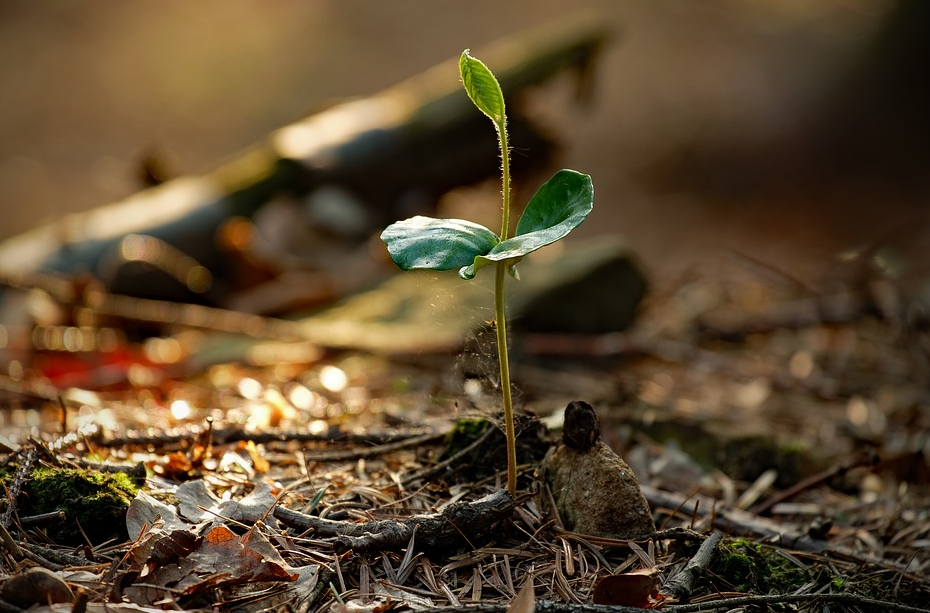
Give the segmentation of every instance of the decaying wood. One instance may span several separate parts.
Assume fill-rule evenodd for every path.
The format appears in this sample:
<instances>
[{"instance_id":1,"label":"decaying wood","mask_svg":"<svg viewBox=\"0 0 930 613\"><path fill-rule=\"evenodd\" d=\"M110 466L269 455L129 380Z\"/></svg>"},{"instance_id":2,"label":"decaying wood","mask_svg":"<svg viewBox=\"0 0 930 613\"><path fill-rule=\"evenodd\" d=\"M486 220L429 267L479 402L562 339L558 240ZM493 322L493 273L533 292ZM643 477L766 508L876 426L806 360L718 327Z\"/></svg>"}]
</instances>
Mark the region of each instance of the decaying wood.
<instances>
[{"instance_id":1,"label":"decaying wood","mask_svg":"<svg viewBox=\"0 0 930 613\"><path fill-rule=\"evenodd\" d=\"M59 568L85 566L92 562L86 558L72 554L68 552L34 543L29 543L25 548L24 554L34 560L39 559L45 560L50 564L41 564L49 569Z\"/></svg>"},{"instance_id":2,"label":"decaying wood","mask_svg":"<svg viewBox=\"0 0 930 613\"><path fill-rule=\"evenodd\" d=\"M135 296L218 305L227 304L225 292L243 281L237 277L244 260L218 247L215 238L227 219L250 216L272 199L283 196L301 198L320 188L336 188L356 199L364 216L363 227L349 228L350 239L364 245L365 233L408 215L411 193L419 202L430 203L454 186L476 182L498 173L494 136L460 87L456 62L452 60L371 97L342 103L280 129L207 176L178 178L116 203L35 230L0 244L0 260L6 270L23 271L43 268L68 273L88 273L104 281L110 292ZM513 144L534 152L527 159L545 163L553 144L516 103L531 87L569 69L585 73L609 36L602 24L589 22L563 23L512 37L480 52L483 60L493 67L507 99L516 102L508 108ZM126 257L121 239L134 234L143 236L141 246L171 257L164 269L153 259ZM209 270L213 282L207 289L190 285L184 274L195 265Z\"/></svg>"},{"instance_id":3,"label":"decaying wood","mask_svg":"<svg viewBox=\"0 0 930 613\"><path fill-rule=\"evenodd\" d=\"M486 540L493 526L510 515L515 507L514 500L504 491L497 491L476 501L451 503L440 513L413 516L403 521L383 520L358 523L325 519L276 506L273 516L285 524L301 530L312 530L318 537L335 537L333 545L337 552L353 551L357 553L396 550L406 547L415 533L416 547L420 549L448 549L458 543Z\"/></svg>"},{"instance_id":4,"label":"decaying wood","mask_svg":"<svg viewBox=\"0 0 930 613\"><path fill-rule=\"evenodd\" d=\"M723 536L723 532L715 531L703 542L696 553L680 571L667 581L660 591L664 595L672 597L679 601L687 600L694 589L697 581L710 565L717 548Z\"/></svg>"}]
</instances>

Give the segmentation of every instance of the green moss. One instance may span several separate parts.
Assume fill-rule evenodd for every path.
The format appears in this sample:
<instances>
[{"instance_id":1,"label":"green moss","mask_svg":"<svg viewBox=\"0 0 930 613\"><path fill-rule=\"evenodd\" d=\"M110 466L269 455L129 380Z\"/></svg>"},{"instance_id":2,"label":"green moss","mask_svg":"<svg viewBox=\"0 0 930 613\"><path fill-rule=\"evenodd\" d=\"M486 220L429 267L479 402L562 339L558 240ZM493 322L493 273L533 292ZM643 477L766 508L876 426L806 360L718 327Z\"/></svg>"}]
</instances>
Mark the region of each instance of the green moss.
<instances>
[{"instance_id":1,"label":"green moss","mask_svg":"<svg viewBox=\"0 0 930 613\"><path fill-rule=\"evenodd\" d=\"M53 541L64 544L78 544L84 542L77 528L77 524L95 545L111 539L126 539L125 515L131 500L138 494L139 486L125 473L107 473L76 469L38 468L33 473L25 488L26 499L20 513L40 514L60 510L65 512L67 518L66 523L48 528L49 536Z\"/></svg>"},{"instance_id":2,"label":"green moss","mask_svg":"<svg viewBox=\"0 0 930 613\"><path fill-rule=\"evenodd\" d=\"M456 421L452 429L446 437L446 449L444 455L449 456L453 455L473 442L484 433L491 424L486 418L462 418Z\"/></svg>"},{"instance_id":3,"label":"green moss","mask_svg":"<svg viewBox=\"0 0 930 613\"><path fill-rule=\"evenodd\" d=\"M808 442L802 439L792 439L782 442L780 445L780 454L785 455L798 455L812 452Z\"/></svg>"},{"instance_id":4,"label":"green moss","mask_svg":"<svg viewBox=\"0 0 930 613\"><path fill-rule=\"evenodd\" d=\"M776 552L746 539L737 538L721 544L718 555L712 567L712 571L738 591L758 594L781 593L788 593L809 581L810 575L808 571L799 567Z\"/></svg>"},{"instance_id":5,"label":"green moss","mask_svg":"<svg viewBox=\"0 0 930 613\"><path fill-rule=\"evenodd\" d=\"M476 448L458 458L452 469L443 474L443 478L449 482L462 483L481 479L494 474L506 465L506 443L503 430L492 421L483 417L470 417L458 419L446 439L446 446L437 460L441 461L456 456L484 435L489 434ZM515 415L515 421L518 464L535 463L541 460L548 450L550 445L545 427L535 417L524 415Z\"/></svg>"}]
</instances>

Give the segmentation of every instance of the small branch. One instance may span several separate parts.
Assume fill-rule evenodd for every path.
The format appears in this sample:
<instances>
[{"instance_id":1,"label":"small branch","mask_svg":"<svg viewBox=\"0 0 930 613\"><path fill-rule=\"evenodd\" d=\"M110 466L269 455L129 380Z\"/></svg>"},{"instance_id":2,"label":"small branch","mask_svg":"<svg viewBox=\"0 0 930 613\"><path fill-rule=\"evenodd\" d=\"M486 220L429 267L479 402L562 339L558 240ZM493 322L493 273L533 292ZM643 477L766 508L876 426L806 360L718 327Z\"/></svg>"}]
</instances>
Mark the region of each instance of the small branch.
<instances>
[{"instance_id":1,"label":"small branch","mask_svg":"<svg viewBox=\"0 0 930 613\"><path fill-rule=\"evenodd\" d=\"M253 338L278 340L291 342L307 340L305 329L296 322L248 313L200 305L161 300L147 299L98 291L93 308L96 314L116 317L129 320L185 326L196 329L202 329L246 335Z\"/></svg>"},{"instance_id":2,"label":"small branch","mask_svg":"<svg viewBox=\"0 0 930 613\"><path fill-rule=\"evenodd\" d=\"M511 514L516 504L506 491L498 491L475 501L449 504L441 513L413 516L403 521L383 520L358 523L324 519L277 506L273 516L287 525L303 530L313 530L318 537L336 537L333 546L338 553L353 550L357 553L401 549L407 545L415 528L417 532L416 545L422 549L448 548L452 543L482 537L490 532L493 525Z\"/></svg>"},{"instance_id":3,"label":"small branch","mask_svg":"<svg viewBox=\"0 0 930 613\"><path fill-rule=\"evenodd\" d=\"M852 594L799 594L795 595L772 595L731 598L710 602L662 607L662 611L668 613L688 613L712 611L727 608L733 608L757 604L820 603L836 603L872 607L876 610L891 611L898 613L930 613L930 609L898 604ZM580 604L549 601L537 601L534 613L643 613L643 609L636 607L608 605ZM509 609L507 604L499 604L484 603L476 605L429 608L429 613L504 613Z\"/></svg>"},{"instance_id":4,"label":"small branch","mask_svg":"<svg viewBox=\"0 0 930 613\"><path fill-rule=\"evenodd\" d=\"M853 560L904 573L910 576L905 564L855 551L847 547L832 544L827 541L813 538L801 531L768 518L755 515L739 509L718 509L713 515L713 526L730 534L746 534L765 539L773 545L806 552L819 553L827 552ZM678 508L683 513L690 514L699 508L714 509L714 501L706 496L686 496L643 485L641 489L652 507ZM707 514L701 513L694 513L698 518Z\"/></svg>"},{"instance_id":5,"label":"small branch","mask_svg":"<svg viewBox=\"0 0 930 613\"><path fill-rule=\"evenodd\" d=\"M5 527L0 524L0 543L17 561L23 557L23 553L19 546L9 533Z\"/></svg>"},{"instance_id":6,"label":"small branch","mask_svg":"<svg viewBox=\"0 0 930 613\"><path fill-rule=\"evenodd\" d=\"M281 443L292 442L345 443L371 446L364 449L355 449L331 453L345 453L347 456L334 459L357 459L363 457L370 457L409 446L417 446L444 437L446 432L429 432L421 434L366 434L361 436L339 431L316 434L303 431L274 431L250 432L238 426L212 430L212 441L213 445L219 445L243 441L251 441L257 444ZM105 439L100 430L90 439L98 447L115 448L129 446L163 446L185 444L196 439L202 432L202 428L194 428L182 433L165 433L152 436L130 435ZM308 459L315 460L320 459L314 456ZM333 459L326 456L322 456L327 459Z\"/></svg>"},{"instance_id":7,"label":"small branch","mask_svg":"<svg viewBox=\"0 0 930 613\"><path fill-rule=\"evenodd\" d=\"M534 613L645 613L643 608L620 605L600 605L583 603L579 604L544 600L535 603ZM433 608L429 609L429 613L505 613L510 607L506 604L481 603L477 605L454 606Z\"/></svg>"},{"instance_id":8,"label":"small branch","mask_svg":"<svg viewBox=\"0 0 930 613\"><path fill-rule=\"evenodd\" d=\"M818 603L838 603L866 607L871 607L877 610L905 613L930 613L930 609L910 606L871 598L848 593L838 593L836 594L797 594L745 596L684 605L674 605L663 608L666 613L690 613L710 611L765 604Z\"/></svg>"},{"instance_id":9,"label":"small branch","mask_svg":"<svg viewBox=\"0 0 930 613\"><path fill-rule=\"evenodd\" d=\"M64 511L60 510L49 512L31 516L21 517L19 523L23 529L27 529L63 523L66 519L66 515Z\"/></svg>"},{"instance_id":10,"label":"small branch","mask_svg":"<svg viewBox=\"0 0 930 613\"><path fill-rule=\"evenodd\" d=\"M705 314L699 318L698 326L701 336L710 339L739 339L751 334L783 329L796 329L816 325L849 322L874 310L874 304L864 292L846 291L833 294L800 299L775 304L763 313L742 313L735 310L722 309Z\"/></svg>"},{"instance_id":11,"label":"small branch","mask_svg":"<svg viewBox=\"0 0 930 613\"><path fill-rule=\"evenodd\" d=\"M436 433L432 432L425 434L370 447L358 447L350 449L327 451L315 453L305 452L303 455L306 461L339 461L365 459L376 457L385 454L413 447L418 447L444 437L446 433Z\"/></svg>"},{"instance_id":12,"label":"small branch","mask_svg":"<svg viewBox=\"0 0 930 613\"><path fill-rule=\"evenodd\" d=\"M23 557L44 568L54 571L63 570L66 566L66 565L55 563L40 555L24 547L21 550Z\"/></svg>"},{"instance_id":13,"label":"small branch","mask_svg":"<svg viewBox=\"0 0 930 613\"><path fill-rule=\"evenodd\" d=\"M67 552L55 549L34 543L23 545L24 553L27 557L35 561L39 559L44 561L42 565L53 570L59 570L66 567L86 566L92 562L84 557L74 555Z\"/></svg>"},{"instance_id":14,"label":"small branch","mask_svg":"<svg viewBox=\"0 0 930 613\"><path fill-rule=\"evenodd\" d=\"M723 536L722 532L715 531L703 542L697 552L679 572L667 582L660 591L663 594L674 597L678 601L687 600L692 592L696 582L709 566Z\"/></svg>"},{"instance_id":15,"label":"small branch","mask_svg":"<svg viewBox=\"0 0 930 613\"><path fill-rule=\"evenodd\" d=\"M436 464L410 474L404 477L401 482L404 486L417 481L427 479L440 473L450 466L469 454L486 441L496 428L493 423L489 423L484 433L467 446L445 460Z\"/></svg>"},{"instance_id":16,"label":"small branch","mask_svg":"<svg viewBox=\"0 0 930 613\"><path fill-rule=\"evenodd\" d=\"M760 515L765 515L777 504L790 499L802 492L813 488L837 476L844 474L853 468L874 464L874 452L866 451L855 455L828 469L804 479L788 489L774 495L752 508L750 512Z\"/></svg>"}]
</instances>

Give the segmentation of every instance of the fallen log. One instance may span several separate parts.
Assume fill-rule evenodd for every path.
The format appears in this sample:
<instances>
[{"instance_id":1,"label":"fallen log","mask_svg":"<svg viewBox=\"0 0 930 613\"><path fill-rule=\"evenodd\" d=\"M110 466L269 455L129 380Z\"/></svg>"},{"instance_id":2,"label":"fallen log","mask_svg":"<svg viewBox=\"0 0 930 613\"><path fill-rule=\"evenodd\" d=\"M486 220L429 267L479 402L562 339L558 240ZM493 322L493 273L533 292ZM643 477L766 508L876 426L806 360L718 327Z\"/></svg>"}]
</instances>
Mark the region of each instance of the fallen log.
<instances>
[{"instance_id":1,"label":"fallen log","mask_svg":"<svg viewBox=\"0 0 930 613\"><path fill-rule=\"evenodd\" d=\"M0 276L13 279L27 271L53 271L69 275L88 275L102 281L108 292L138 297L221 306L228 305L230 293L249 283L268 279L288 269L326 267L320 262L334 243L359 247L373 230L434 205L438 196L455 186L474 183L497 173L496 143L459 84L453 60L371 97L342 103L282 128L206 176L177 178L118 202L45 226L0 244ZM518 35L482 51L482 57L494 67L507 97L513 101L510 126L514 146L531 152L520 159L546 162L554 144L521 110L519 100L533 86L572 68L584 75L608 36L600 25L560 23L553 27ZM312 229L308 257L286 257L275 250L277 240L265 241L272 253L263 260L255 245L261 240L242 220L250 220L271 201L284 199L297 219L282 226L304 225ZM335 264L343 278L350 265L343 259Z\"/></svg>"}]
</instances>

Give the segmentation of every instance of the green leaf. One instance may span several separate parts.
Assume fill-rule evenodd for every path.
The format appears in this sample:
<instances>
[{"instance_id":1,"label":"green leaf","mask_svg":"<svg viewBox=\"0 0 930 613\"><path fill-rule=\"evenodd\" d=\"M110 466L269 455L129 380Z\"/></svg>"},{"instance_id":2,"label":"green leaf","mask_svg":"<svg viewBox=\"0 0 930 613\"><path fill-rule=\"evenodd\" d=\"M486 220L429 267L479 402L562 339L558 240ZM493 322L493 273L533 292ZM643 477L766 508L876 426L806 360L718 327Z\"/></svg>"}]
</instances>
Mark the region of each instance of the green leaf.
<instances>
[{"instance_id":1,"label":"green leaf","mask_svg":"<svg viewBox=\"0 0 930 613\"><path fill-rule=\"evenodd\" d=\"M416 216L405 220L391 224L381 233L381 238L387 245L388 251L393 261L403 270L420 269L446 270L471 264L477 256L488 253L499 241L499 237L493 232L480 224L458 219L438 219L421 216Z\"/></svg>"},{"instance_id":2,"label":"green leaf","mask_svg":"<svg viewBox=\"0 0 930 613\"><path fill-rule=\"evenodd\" d=\"M462 278L471 279L483 267L493 262L507 262L512 266L533 251L560 240L583 222L593 209L593 184L590 176L571 170L561 170L540 188L527 205L517 225L516 236L498 243L489 251L483 254L477 254L473 261L458 272Z\"/></svg>"},{"instance_id":3,"label":"green leaf","mask_svg":"<svg viewBox=\"0 0 930 613\"><path fill-rule=\"evenodd\" d=\"M470 55L470 51L466 49L460 57L459 65L461 78L465 89L469 97L478 109L489 117L499 127L503 126L505 115L504 97L499 83L493 74L484 63Z\"/></svg>"}]
</instances>

